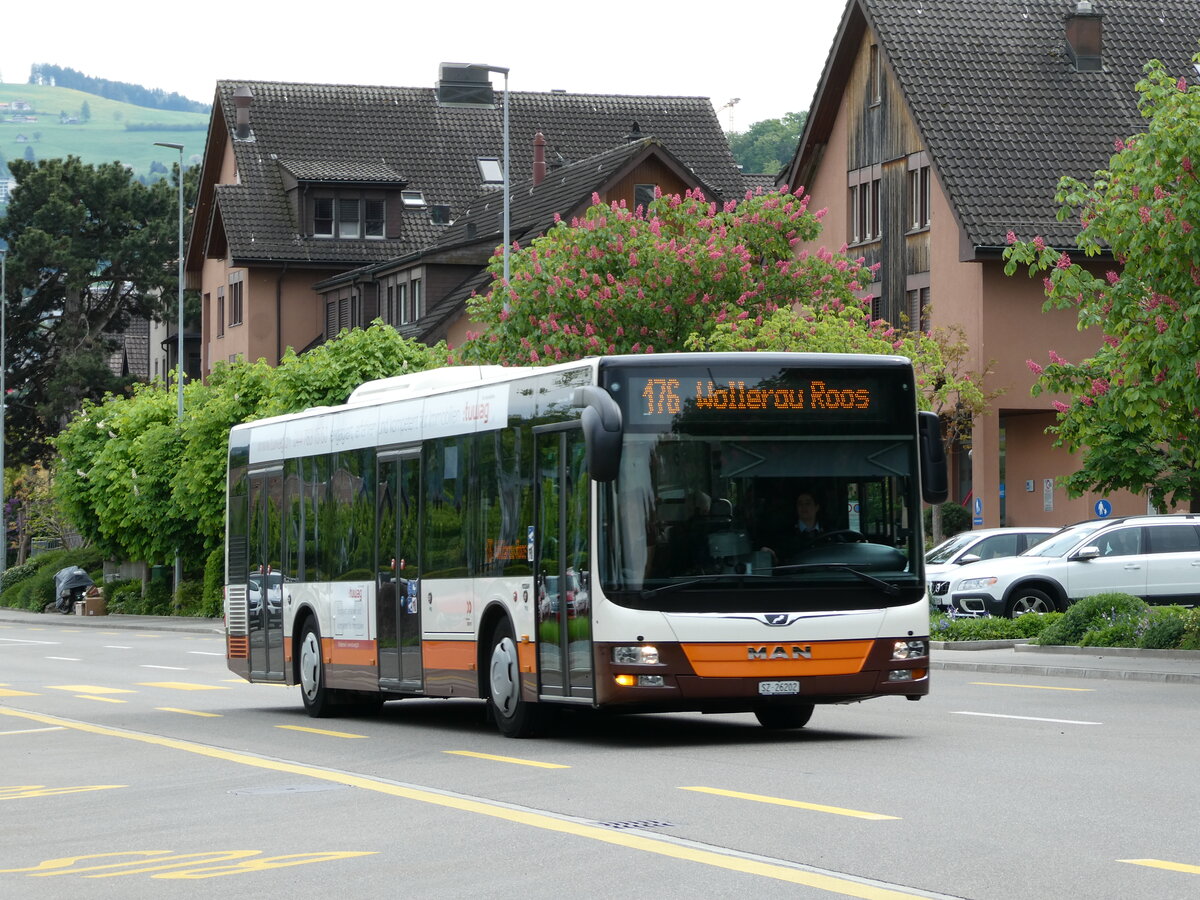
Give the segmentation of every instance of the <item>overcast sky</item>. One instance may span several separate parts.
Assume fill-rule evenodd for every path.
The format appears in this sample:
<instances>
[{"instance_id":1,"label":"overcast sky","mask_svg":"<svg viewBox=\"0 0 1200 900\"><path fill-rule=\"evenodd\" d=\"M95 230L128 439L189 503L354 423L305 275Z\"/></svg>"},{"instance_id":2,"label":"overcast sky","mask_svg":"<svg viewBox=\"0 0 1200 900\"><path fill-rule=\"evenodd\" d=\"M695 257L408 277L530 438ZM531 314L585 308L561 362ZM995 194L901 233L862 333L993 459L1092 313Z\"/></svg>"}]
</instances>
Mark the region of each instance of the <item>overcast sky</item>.
<instances>
[{"instance_id":1,"label":"overcast sky","mask_svg":"<svg viewBox=\"0 0 1200 900\"><path fill-rule=\"evenodd\" d=\"M457 0L450 2L264 3L224 0L182 4L136 0L61 0L44 3L6 2L0 22L0 78L6 83L27 83L32 63L46 63L74 69L90 76L177 92L195 101L212 102L217 79L433 87L441 61L484 63L510 68L510 88L515 91L544 91L557 88L584 93L704 96L711 99L725 130L745 131L754 122L804 110L810 104L845 5L844 0L804 3L761 0L746 7L619 0L561 3L512 3Z\"/></svg>"}]
</instances>

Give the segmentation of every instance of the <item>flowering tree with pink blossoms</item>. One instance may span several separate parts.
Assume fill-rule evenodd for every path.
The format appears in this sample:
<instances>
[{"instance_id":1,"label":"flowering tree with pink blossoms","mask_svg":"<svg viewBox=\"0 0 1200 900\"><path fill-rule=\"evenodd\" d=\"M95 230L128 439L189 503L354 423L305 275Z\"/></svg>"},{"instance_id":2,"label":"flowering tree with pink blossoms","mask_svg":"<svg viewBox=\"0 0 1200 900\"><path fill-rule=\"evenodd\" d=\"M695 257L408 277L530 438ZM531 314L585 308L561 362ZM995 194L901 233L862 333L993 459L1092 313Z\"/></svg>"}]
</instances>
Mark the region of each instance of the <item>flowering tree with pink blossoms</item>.
<instances>
[{"instance_id":1,"label":"flowering tree with pink blossoms","mask_svg":"<svg viewBox=\"0 0 1200 900\"><path fill-rule=\"evenodd\" d=\"M706 335L724 323L738 322L756 328L775 311L797 302L814 311L861 304L856 295L872 279L862 260L823 250L816 253L796 252L795 246L819 236L822 213L811 212L802 191L749 194L741 201L718 204L707 201L699 192L658 197L644 210L602 204L594 194L592 207L569 224L561 221L525 248L514 248L510 256L511 284L503 284L499 254L492 261L492 290L468 301L470 317L486 326L460 349L463 359L525 365L600 354L681 351L692 334Z\"/></svg>"},{"instance_id":2,"label":"flowering tree with pink blossoms","mask_svg":"<svg viewBox=\"0 0 1200 900\"><path fill-rule=\"evenodd\" d=\"M1082 453L1082 468L1065 480L1071 494L1120 489L1146 491L1159 509L1189 501L1193 511L1200 511L1200 230L1200 204L1196 168L1200 161L1200 89L1168 74L1161 63L1152 60L1136 87L1147 131L1116 142L1116 152L1090 185L1072 178L1060 179L1057 196L1060 221L1077 216L1081 227L1076 243L1086 258L1110 251L1114 268L1082 265L1038 238L1021 242L1010 231L1006 270L1010 275L1021 265L1043 276L1048 308L1076 309L1080 328L1094 328L1102 339L1094 356L1073 363L1051 351L1048 364L1028 362L1040 377L1033 391L1063 392L1073 398L1070 403L1057 402L1056 444Z\"/></svg>"}]
</instances>

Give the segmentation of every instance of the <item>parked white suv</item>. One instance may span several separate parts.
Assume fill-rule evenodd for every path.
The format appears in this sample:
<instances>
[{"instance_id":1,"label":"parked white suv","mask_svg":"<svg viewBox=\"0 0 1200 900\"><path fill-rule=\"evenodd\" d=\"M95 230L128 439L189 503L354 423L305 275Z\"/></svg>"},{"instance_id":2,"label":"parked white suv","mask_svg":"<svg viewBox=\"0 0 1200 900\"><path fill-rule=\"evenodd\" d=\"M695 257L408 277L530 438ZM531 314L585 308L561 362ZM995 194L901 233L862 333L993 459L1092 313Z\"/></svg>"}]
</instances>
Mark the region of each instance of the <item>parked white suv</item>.
<instances>
[{"instance_id":1,"label":"parked white suv","mask_svg":"<svg viewBox=\"0 0 1200 900\"><path fill-rule=\"evenodd\" d=\"M1060 611L1079 598L1106 592L1130 593L1154 604L1195 604L1200 602L1200 514L1181 514L1175 515L1125 517L1108 520L1093 520L1066 527L1019 556L971 563L960 567L950 580L947 594L954 609L970 614L1012 617L1029 612Z\"/></svg>"},{"instance_id":2,"label":"parked white suv","mask_svg":"<svg viewBox=\"0 0 1200 900\"><path fill-rule=\"evenodd\" d=\"M1058 527L1041 526L1021 527L1014 526L966 531L953 535L926 553L925 568L929 599L934 608L946 609L949 605L948 589L951 579L961 566L974 562L1018 555L1058 532Z\"/></svg>"}]
</instances>

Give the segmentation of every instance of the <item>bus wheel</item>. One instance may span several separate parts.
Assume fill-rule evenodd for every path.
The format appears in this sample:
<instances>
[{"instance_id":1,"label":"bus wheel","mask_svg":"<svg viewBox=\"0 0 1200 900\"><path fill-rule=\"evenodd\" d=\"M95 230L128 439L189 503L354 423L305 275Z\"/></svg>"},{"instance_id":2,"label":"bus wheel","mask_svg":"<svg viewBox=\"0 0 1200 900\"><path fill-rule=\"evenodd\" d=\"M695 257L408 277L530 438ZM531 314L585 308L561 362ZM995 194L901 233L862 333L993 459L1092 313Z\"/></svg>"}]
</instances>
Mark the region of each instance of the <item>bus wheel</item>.
<instances>
[{"instance_id":1,"label":"bus wheel","mask_svg":"<svg viewBox=\"0 0 1200 900\"><path fill-rule=\"evenodd\" d=\"M305 626L302 635L299 652L299 667L302 699L305 709L309 716L319 718L333 715L336 707L334 692L326 686L324 665L322 660L320 636L315 624L310 620Z\"/></svg>"},{"instance_id":2,"label":"bus wheel","mask_svg":"<svg viewBox=\"0 0 1200 900\"><path fill-rule=\"evenodd\" d=\"M540 716L538 704L522 700L518 647L515 642L511 625L506 618L499 623L493 633L489 672L488 704L491 715L500 732L508 737L519 738L530 737L537 733Z\"/></svg>"},{"instance_id":3,"label":"bus wheel","mask_svg":"<svg viewBox=\"0 0 1200 900\"><path fill-rule=\"evenodd\" d=\"M814 710L814 704L809 703L784 706L766 706L756 709L754 713L759 722L764 728L773 729L795 729L804 727L809 721Z\"/></svg>"}]
</instances>

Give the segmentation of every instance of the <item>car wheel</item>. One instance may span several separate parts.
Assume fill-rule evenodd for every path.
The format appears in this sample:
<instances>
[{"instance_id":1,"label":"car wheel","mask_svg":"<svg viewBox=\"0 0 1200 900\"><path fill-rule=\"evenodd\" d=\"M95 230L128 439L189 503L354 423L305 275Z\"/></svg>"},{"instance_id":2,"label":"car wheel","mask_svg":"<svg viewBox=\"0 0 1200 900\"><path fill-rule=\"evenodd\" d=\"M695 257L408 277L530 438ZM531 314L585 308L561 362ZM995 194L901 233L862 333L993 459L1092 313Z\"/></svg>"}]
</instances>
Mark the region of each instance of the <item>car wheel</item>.
<instances>
[{"instance_id":1,"label":"car wheel","mask_svg":"<svg viewBox=\"0 0 1200 900\"><path fill-rule=\"evenodd\" d=\"M809 703L783 706L766 706L756 709L754 713L759 723L765 728L774 730L802 728L808 723L814 710L814 704Z\"/></svg>"},{"instance_id":2,"label":"car wheel","mask_svg":"<svg viewBox=\"0 0 1200 900\"><path fill-rule=\"evenodd\" d=\"M497 626L493 633L489 672L488 704L492 718L501 733L508 737L521 738L534 736L539 729L541 714L540 705L524 700L521 695L521 682L518 650L510 623L505 618Z\"/></svg>"},{"instance_id":3,"label":"car wheel","mask_svg":"<svg viewBox=\"0 0 1200 900\"><path fill-rule=\"evenodd\" d=\"M1015 618L1028 613L1034 613L1043 614L1057 611L1057 606L1054 600L1043 591L1035 589L1022 589L1015 592L1006 607L1006 617Z\"/></svg>"}]
</instances>

